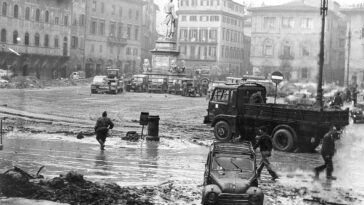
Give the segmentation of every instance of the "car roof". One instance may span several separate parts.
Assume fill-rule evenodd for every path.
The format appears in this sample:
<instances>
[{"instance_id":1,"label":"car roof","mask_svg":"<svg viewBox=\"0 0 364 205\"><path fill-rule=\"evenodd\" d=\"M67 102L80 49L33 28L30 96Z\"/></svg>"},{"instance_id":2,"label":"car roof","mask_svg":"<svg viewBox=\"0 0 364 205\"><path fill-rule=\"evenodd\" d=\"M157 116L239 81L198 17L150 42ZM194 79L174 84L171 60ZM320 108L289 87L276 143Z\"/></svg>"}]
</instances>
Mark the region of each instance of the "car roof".
<instances>
[{"instance_id":1,"label":"car roof","mask_svg":"<svg viewBox=\"0 0 364 205\"><path fill-rule=\"evenodd\" d=\"M250 154L254 153L254 152L250 143L246 142L239 143L221 142L214 142L212 145L213 150L211 150L215 153L221 153L234 154L238 154L243 155Z\"/></svg>"},{"instance_id":2,"label":"car roof","mask_svg":"<svg viewBox=\"0 0 364 205\"><path fill-rule=\"evenodd\" d=\"M264 89L266 88L264 86L257 83L251 82L247 82L249 83L237 84L231 84L219 85L215 87L217 88L230 89L234 89L250 87L260 87Z\"/></svg>"}]
</instances>

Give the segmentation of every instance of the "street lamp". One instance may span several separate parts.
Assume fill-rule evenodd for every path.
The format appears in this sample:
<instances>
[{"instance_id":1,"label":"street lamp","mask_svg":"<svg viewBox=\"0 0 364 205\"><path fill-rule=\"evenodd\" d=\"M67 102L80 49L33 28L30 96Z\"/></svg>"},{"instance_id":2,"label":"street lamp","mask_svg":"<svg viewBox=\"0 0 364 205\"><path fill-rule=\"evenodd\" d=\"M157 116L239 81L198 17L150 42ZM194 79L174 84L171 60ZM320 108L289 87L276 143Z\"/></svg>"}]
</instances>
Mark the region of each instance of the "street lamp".
<instances>
[{"instance_id":1,"label":"street lamp","mask_svg":"<svg viewBox=\"0 0 364 205\"><path fill-rule=\"evenodd\" d=\"M320 109L322 112L323 108L323 91L322 87L323 77L324 55L324 40L325 34L324 36L325 30L325 20L328 10L328 0L321 0L321 4L320 13L322 16L321 35L320 44L319 63L319 74L318 79L316 103L320 106Z\"/></svg>"}]
</instances>

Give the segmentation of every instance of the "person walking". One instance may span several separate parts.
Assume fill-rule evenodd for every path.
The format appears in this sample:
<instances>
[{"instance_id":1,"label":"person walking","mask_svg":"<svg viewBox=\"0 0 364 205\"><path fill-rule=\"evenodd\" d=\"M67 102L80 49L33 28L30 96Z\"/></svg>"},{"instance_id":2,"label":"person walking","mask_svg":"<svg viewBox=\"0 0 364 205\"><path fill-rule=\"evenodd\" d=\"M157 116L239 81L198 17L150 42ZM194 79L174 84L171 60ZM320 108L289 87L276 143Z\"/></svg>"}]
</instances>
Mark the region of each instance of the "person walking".
<instances>
[{"instance_id":1,"label":"person walking","mask_svg":"<svg viewBox=\"0 0 364 205\"><path fill-rule=\"evenodd\" d=\"M259 178L264 167L266 167L266 168L271 176L273 181L278 178L278 176L276 172L272 170L270 163L268 159L271 155L272 147L273 149L272 141L270 137L267 133L267 131L265 127L262 127L258 129L257 142L254 146L254 150L256 150L259 146L261 155L262 158L261 161L257 170L257 174Z\"/></svg>"},{"instance_id":2,"label":"person walking","mask_svg":"<svg viewBox=\"0 0 364 205\"><path fill-rule=\"evenodd\" d=\"M342 97L341 98L340 92L337 92L334 98L332 106L337 108L341 108L343 106L343 102Z\"/></svg>"},{"instance_id":3,"label":"person walking","mask_svg":"<svg viewBox=\"0 0 364 205\"><path fill-rule=\"evenodd\" d=\"M335 151L335 139L338 139L338 135L335 126L331 126L329 132L324 135L322 144L321 153L323 159L325 163L324 165L319 166L314 169L315 174L315 178L318 179L319 177L320 172L322 172L325 168L326 170L326 178L329 180L336 180L336 177L332 176L333 168L333 163L332 159L334 155Z\"/></svg>"},{"instance_id":4,"label":"person walking","mask_svg":"<svg viewBox=\"0 0 364 205\"><path fill-rule=\"evenodd\" d=\"M108 131L109 129L113 129L114 125L112 121L107 117L107 113L105 110L102 114L102 118L101 116L97 121L95 126L94 129L96 133L96 137L97 141L100 143L100 149L103 150L104 150L105 144L106 139L108 135Z\"/></svg>"}]
</instances>

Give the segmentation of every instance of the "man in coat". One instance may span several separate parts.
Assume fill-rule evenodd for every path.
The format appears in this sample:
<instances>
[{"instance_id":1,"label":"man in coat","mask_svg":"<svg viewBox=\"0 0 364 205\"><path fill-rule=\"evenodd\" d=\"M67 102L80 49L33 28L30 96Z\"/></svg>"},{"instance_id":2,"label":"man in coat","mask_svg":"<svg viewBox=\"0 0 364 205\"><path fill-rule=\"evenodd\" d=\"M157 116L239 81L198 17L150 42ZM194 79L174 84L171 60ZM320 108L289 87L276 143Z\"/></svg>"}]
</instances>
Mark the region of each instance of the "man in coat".
<instances>
[{"instance_id":1,"label":"man in coat","mask_svg":"<svg viewBox=\"0 0 364 205\"><path fill-rule=\"evenodd\" d=\"M106 138L108 135L108 131L109 129L113 129L114 125L110 119L110 118L107 117L107 113L105 110L102 114L102 115L103 116L98 119L94 128L96 133L96 138L97 140L100 144L100 149L103 150L104 150Z\"/></svg>"}]
</instances>

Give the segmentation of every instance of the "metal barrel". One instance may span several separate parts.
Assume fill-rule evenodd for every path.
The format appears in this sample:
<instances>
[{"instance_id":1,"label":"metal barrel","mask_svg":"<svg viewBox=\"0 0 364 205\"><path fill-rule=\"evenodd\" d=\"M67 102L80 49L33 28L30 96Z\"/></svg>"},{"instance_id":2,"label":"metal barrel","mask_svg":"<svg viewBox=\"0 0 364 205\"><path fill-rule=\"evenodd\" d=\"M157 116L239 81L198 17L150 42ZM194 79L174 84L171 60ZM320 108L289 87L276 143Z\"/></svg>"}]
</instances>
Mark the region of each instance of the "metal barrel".
<instances>
[{"instance_id":1,"label":"metal barrel","mask_svg":"<svg viewBox=\"0 0 364 205\"><path fill-rule=\"evenodd\" d=\"M159 120L160 120L159 116L151 116L151 114L148 118L148 135L154 137L158 137L159 131Z\"/></svg>"}]
</instances>

